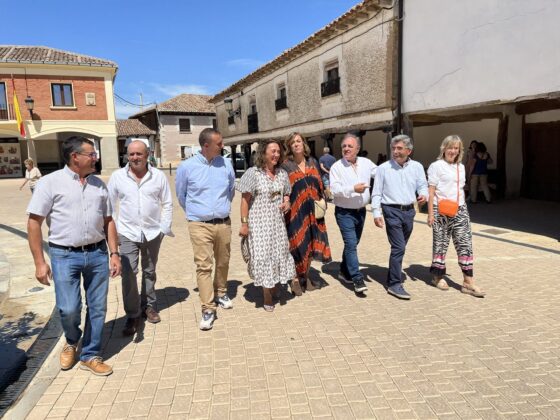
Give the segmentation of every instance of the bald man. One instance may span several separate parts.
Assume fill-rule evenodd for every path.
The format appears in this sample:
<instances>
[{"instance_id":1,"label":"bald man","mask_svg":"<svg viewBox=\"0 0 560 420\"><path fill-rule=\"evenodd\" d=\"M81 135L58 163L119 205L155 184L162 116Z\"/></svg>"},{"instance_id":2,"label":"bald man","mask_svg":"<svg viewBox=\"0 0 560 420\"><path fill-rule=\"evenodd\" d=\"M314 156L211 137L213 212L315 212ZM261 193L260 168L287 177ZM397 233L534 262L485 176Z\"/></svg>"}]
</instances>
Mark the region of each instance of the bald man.
<instances>
[{"instance_id":1,"label":"bald man","mask_svg":"<svg viewBox=\"0 0 560 420\"><path fill-rule=\"evenodd\" d=\"M122 265L122 287L124 308L128 319L122 332L126 336L134 335L137 330L141 314L151 323L157 323L161 321L157 308L155 287L156 279L156 266L162 240L165 235L174 236L171 230L172 216L172 196L168 181L163 172L148 164L149 150L144 142L137 140L130 143L127 150L128 162L126 166L113 173L109 181L108 188L114 213L119 202L118 217L113 213L113 217L117 222L117 230L119 239ZM139 258L141 258L142 277L141 294L138 293L137 277Z\"/></svg>"}]
</instances>

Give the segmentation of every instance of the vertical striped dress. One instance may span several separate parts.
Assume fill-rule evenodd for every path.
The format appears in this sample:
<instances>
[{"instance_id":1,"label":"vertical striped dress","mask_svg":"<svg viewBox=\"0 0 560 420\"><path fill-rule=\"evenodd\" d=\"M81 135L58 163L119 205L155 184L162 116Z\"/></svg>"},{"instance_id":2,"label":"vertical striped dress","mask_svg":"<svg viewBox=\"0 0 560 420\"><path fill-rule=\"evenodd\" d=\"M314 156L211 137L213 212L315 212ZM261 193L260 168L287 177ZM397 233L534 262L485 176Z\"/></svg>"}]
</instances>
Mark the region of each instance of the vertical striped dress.
<instances>
[{"instance_id":1,"label":"vertical striped dress","mask_svg":"<svg viewBox=\"0 0 560 420\"><path fill-rule=\"evenodd\" d=\"M286 215L286 221L290 250L295 262L298 277L304 278L308 272L312 259L326 263L332 261L327 232L324 219L316 220L314 212L314 201L324 197L323 186L317 161L313 158L307 158L305 172L304 174L293 160L286 160L281 167L288 172L290 183L292 188L290 196L290 210Z\"/></svg>"}]
</instances>

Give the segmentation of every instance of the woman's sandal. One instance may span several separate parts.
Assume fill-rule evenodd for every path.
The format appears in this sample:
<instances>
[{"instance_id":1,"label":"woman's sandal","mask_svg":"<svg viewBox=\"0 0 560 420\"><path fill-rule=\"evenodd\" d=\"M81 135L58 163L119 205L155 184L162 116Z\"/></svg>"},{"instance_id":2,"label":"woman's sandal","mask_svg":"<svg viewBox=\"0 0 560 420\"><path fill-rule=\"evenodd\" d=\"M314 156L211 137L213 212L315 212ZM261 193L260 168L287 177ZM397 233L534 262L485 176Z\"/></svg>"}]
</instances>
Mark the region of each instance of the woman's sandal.
<instances>
[{"instance_id":1,"label":"woman's sandal","mask_svg":"<svg viewBox=\"0 0 560 420\"><path fill-rule=\"evenodd\" d=\"M274 305L270 305L264 304L263 306L265 311L268 312L273 312L275 307Z\"/></svg>"},{"instance_id":2,"label":"woman's sandal","mask_svg":"<svg viewBox=\"0 0 560 420\"><path fill-rule=\"evenodd\" d=\"M485 296L486 292L485 292L479 287L475 285L470 285L466 283L463 283L461 290L462 293L471 295L475 297L482 298Z\"/></svg>"},{"instance_id":3,"label":"woman's sandal","mask_svg":"<svg viewBox=\"0 0 560 420\"><path fill-rule=\"evenodd\" d=\"M302 289L300 284L299 279L295 278L297 279L292 280L291 283L291 290L293 295L298 296L302 296Z\"/></svg>"},{"instance_id":4,"label":"woman's sandal","mask_svg":"<svg viewBox=\"0 0 560 420\"><path fill-rule=\"evenodd\" d=\"M442 278L434 277L431 282L432 285L440 290L445 291L449 290L449 287L446 281Z\"/></svg>"}]
</instances>

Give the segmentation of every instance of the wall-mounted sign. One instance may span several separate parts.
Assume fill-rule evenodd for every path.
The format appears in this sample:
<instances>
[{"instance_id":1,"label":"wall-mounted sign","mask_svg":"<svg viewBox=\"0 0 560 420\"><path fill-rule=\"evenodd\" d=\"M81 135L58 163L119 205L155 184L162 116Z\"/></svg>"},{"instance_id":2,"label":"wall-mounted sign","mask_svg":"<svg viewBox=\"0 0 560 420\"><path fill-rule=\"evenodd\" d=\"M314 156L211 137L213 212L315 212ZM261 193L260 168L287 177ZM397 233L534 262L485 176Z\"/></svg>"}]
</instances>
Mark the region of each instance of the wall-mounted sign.
<instances>
[{"instance_id":1,"label":"wall-mounted sign","mask_svg":"<svg viewBox=\"0 0 560 420\"><path fill-rule=\"evenodd\" d=\"M18 138L0 138L0 178L22 177L22 165L20 148L20 144Z\"/></svg>"}]
</instances>

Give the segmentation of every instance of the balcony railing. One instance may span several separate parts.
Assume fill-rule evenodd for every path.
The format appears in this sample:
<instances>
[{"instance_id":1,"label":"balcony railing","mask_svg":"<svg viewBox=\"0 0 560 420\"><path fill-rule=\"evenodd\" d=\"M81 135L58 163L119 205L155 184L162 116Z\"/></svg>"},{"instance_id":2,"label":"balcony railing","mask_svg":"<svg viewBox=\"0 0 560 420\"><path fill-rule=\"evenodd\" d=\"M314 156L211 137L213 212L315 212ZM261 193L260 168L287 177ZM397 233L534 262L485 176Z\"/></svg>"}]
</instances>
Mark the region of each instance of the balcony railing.
<instances>
[{"instance_id":1,"label":"balcony railing","mask_svg":"<svg viewBox=\"0 0 560 420\"><path fill-rule=\"evenodd\" d=\"M337 78L326 81L321 84L321 97L324 97L332 95L340 92L340 77L337 77Z\"/></svg>"},{"instance_id":2,"label":"balcony railing","mask_svg":"<svg viewBox=\"0 0 560 420\"><path fill-rule=\"evenodd\" d=\"M287 97L285 96L275 100L275 107L276 111L277 111L288 108L287 107Z\"/></svg>"},{"instance_id":3,"label":"balcony railing","mask_svg":"<svg viewBox=\"0 0 560 420\"><path fill-rule=\"evenodd\" d=\"M6 121L10 119L15 119L15 114L14 116L12 104L9 104L8 107L4 104L3 104L1 105L0 106L0 121Z\"/></svg>"},{"instance_id":4,"label":"balcony railing","mask_svg":"<svg viewBox=\"0 0 560 420\"><path fill-rule=\"evenodd\" d=\"M259 131L258 128L258 113L252 113L254 114L250 114L247 116L248 128L248 133L256 133Z\"/></svg>"}]
</instances>

